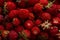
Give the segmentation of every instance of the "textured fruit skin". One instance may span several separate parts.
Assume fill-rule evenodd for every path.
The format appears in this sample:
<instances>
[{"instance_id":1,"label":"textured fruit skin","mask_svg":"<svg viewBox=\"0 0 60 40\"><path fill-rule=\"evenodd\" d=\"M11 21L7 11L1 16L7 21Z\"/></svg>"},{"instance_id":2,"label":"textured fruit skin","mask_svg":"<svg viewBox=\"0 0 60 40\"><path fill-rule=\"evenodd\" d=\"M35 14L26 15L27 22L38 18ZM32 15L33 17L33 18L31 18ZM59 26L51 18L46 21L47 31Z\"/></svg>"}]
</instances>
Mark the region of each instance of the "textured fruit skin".
<instances>
[{"instance_id":1,"label":"textured fruit skin","mask_svg":"<svg viewBox=\"0 0 60 40\"><path fill-rule=\"evenodd\" d=\"M25 9L19 9L19 15L18 13L19 18L24 19L28 18L29 14L29 10Z\"/></svg>"},{"instance_id":2,"label":"textured fruit skin","mask_svg":"<svg viewBox=\"0 0 60 40\"><path fill-rule=\"evenodd\" d=\"M0 6L3 6L4 2L4 0L0 0Z\"/></svg>"},{"instance_id":3,"label":"textured fruit skin","mask_svg":"<svg viewBox=\"0 0 60 40\"><path fill-rule=\"evenodd\" d=\"M3 19L3 15L0 15L0 22L2 22L4 18Z\"/></svg>"},{"instance_id":4,"label":"textured fruit skin","mask_svg":"<svg viewBox=\"0 0 60 40\"><path fill-rule=\"evenodd\" d=\"M23 26L18 26L15 28L16 32L22 32L20 31L24 30Z\"/></svg>"},{"instance_id":5,"label":"textured fruit skin","mask_svg":"<svg viewBox=\"0 0 60 40\"><path fill-rule=\"evenodd\" d=\"M9 32L8 37L12 40L17 38L18 36L18 34L13 30Z\"/></svg>"},{"instance_id":6,"label":"textured fruit skin","mask_svg":"<svg viewBox=\"0 0 60 40\"><path fill-rule=\"evenodd\" d=\"M31 34L29 30L23 30L22 33L22 35L26 35L27 38L30 38Z\"/></svg>"},{"instance_id":7,"label":"textured fruit skin","mask_svg":"<svg viewBox=\"0 0 60 40\"><path fill-rule=\"evenodd\" d=\"M45 12L46 13L42 13L41 16L41 18L44 20L50 20L51 19L51 15L50 14Z\"/></svg>"},{"instance_id":8,"label":"textured fruit skin","mask_svg":"<svg viewBox=\"0 0 60 40\"><path fill-rule=\"evenodd\" d=\"M54 17L52 23L55 25L59 25L60 23L60 18L59 17L55 17L55 19Z\"/></svg>"},{"instance_id":9,"label":"textured fruit skin","mask_svg":"<svg viewBox=\"0 0 60 40\"><path fill-rule=\"evenodd\" d=\"M27 20L24 24L25 28L30 29L32 28L34 24L31 20Z\"/></svg>"},{"instance_id":10,"label":"textured fruit skin","mask_svg":"<svg viewBox=\"0 0 60 40\"><path fill-rule=\"evenodd\" d=\"M48 5L48 0L40 0L40 3L45 6Z\"/></svg>"},{"instance_id":11,"label":"textured fruit skin","mask_svg":"<svg viewBox=\"0 0 60 40\"><path fill-rule=\"evenodd\" d=\"M38 3L36 4L35 5L33 9L35 13L36 11L36 13L42 11L43 6L39 3Z\"/></svg>"},{"instance_id":12,"label":"textured fruit skin","mask_svg":"<svg viewBox=\"0 0 60 40\"><path fill-rule=\"evenodd\" d=\"M17 16L18 14L18 10L11 10L8 15L8 17L12 19L13 18Z\"/></svg>"},{"instance_id":13,"label":"textured fruit skin","mask_svg":"<svg viewBox=\"0 0 60 40\"><path fill-rule=\"evenodd\" d=\"M31 30L32 34L34 35L38 35L40 33L40 29L36 26L34 26Z\"/></svg>"},{"instance_id":14,"label":"textured fruit skin","mask_svg":"<svg viewBox=\"0 0 60 40\"><path fill-rule=\"evenodd\" d=\"M14 26L18 26L21 22L18 18L13 18L13 22L12 22Z\"/></svg>"},{"instance_id":15,"label":"textured fruit skin","mask_svg":"<svg viewBox=\"0 0 60 40\"><path fill-rule=\"evenodd\" d=\"M13 1L11 0L5 0L8 2Z\"/></svg>"},{"instance_id":16,"label":"textured fruit skin","mask_svg":"<svg viewBox=\"0 0 60 40\"><path fill-rule=\"evenodd\" d=\"M13 2L6 2L5 6L6 4L6 9L9 11L13 10L17 7L16 6Z\"/></svg>"},{"instance_id":17,"label":"textured fruit skin","mask_svg":"<svg viewBox=\"0 0 60 40\"><path fill-rule=\"evenodd\" d=\"M4 30L4 26L2 25L0 25L0 31Z\"/></svg>"}]
</instances>

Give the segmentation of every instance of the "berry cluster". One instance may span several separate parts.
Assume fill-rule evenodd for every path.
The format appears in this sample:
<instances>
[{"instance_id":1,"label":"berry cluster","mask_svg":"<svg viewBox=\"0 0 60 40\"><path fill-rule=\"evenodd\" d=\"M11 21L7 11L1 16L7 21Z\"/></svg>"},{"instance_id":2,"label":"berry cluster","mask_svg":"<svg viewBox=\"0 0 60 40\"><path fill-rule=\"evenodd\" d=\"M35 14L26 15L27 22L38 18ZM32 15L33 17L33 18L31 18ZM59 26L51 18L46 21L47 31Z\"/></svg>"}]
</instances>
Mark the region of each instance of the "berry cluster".
<instances>
[{"instance_id":1,"label":"berry cluster","mask_svg":"<svg viewBox=\"0 0 60 40\"><path fill-rule=\"evenodd\" d=\"M0 40L60 40L60 0L0 0Z\"/></svg>"}]
</instances>

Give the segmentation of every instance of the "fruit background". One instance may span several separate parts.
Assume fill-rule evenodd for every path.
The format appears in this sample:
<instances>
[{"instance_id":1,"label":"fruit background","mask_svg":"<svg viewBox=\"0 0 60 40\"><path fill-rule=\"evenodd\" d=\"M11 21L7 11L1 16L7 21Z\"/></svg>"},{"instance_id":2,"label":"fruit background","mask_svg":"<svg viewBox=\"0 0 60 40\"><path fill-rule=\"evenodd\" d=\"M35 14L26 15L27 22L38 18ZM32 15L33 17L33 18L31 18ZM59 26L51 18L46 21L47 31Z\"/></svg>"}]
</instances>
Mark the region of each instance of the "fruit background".
<instances>
[{"instance_id":1,"label":"fruit background","mask_svg":"<svg viewBox=\"0 0 60 40\"><path fill-rule=\"evenodd\" d=\"M0 0L0 40L60 40L60 0Z\"/></svg>"}]
</instances>

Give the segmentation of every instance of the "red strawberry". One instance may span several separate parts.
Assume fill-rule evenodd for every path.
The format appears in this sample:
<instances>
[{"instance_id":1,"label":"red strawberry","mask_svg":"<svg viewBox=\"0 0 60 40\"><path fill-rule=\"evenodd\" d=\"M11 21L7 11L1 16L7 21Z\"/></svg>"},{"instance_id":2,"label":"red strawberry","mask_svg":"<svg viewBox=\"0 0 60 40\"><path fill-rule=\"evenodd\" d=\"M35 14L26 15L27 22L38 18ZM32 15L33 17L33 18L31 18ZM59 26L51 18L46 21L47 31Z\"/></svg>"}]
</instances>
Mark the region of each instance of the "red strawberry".
<instances>
[{"instance_id":1,"label":"red strawberry","mask_svg":"<svg viewBox=\"0 0 60 40\"><path fill-rule=\"evenodd\" d=\"M24 35L24 36L29 38L31 35L30 31L28 30L24 30L22 31L22 35Z\"/></svg>"},{"instance_id":2,"label":"red strawberry","mask_svg":"<svg viewBox=\"0 0 60 40\"><path fill-rule=\"evenodd\" d=\"M4 30L4 26L2 25L0 25L0 31Z\"/></svg>"},{"instance_id":3,"label":"red strawberry","mask_svg":"<svg viewBox=\"0 0 60 40\"><path fill-rule=\"evenodd\" d=\"M48 5L48 0L40 0L40 3L45 6Z\"/></svg>"},{"instance_id":4,"label":"red strawberry","mask_svg":"<svg viewBox=\"0 0 60 40\"><path fill-rule=\"evenodd\" d=\"M56 18L53 18L52 22L55 26L56 25L60 24L60 18L59 17L54 17Z\"/></svg>"},{"instance_id":5,"label":"red strawberry","mask_svg":"<svg viewBox=\"0 0 60 40\"><path fill-rule=\"evenodd\" d=\"M56 16L60 18L60 14L59 12Z\"/></svg>"},{"instance_id":6,"label":"red strawberry","mask_svg":"<svg viewBox=\"0 0 60 40\"><path fill-rule=\"evenodd\" d=\"M3 15L0 15L0 22L4 21L3 20Z\"/></svg>"},{"instance_id":7,"label":"red strawberry","mask_svg":"<svg viewBox=\"0 0 60 40\"><path fill-rule=\"evenodd\" d=\"M0 14L2 14L2 8L0 6Z\"/></svg>"},{"instance_id":8,"label":"red strawberry","mask_svg":"<svg viewBox=\"0 0 60 40\"><path fill-rule=\"evenodd\" d=\"M49 13L45 12L41 14L41 18L44 20L50 20L51 19L51 15Z\"/></svg>"},{"instance_id":9,"label":"red strawberry","mask_svg":"<svg viewBox=\"0 0 60 40\"><path fill-rule=\"evenodd\" d=\"M21 22L18 18L13 18L13 22L12 22L14 26L18 26Z\"/></svg>"},{"instance_id":10,"label":"red strawberry","mask_svg":"<svg viewBox=\"0 0 60 40\"><path fill-rule=\"evenodd\" d=\"M20 31L24 30L23 26L18 26L15 28L16 32L22 32Z\"/></svg>"},{"instance_id":11,"label":"red strawberry","mask_svg":"<svg viewBox=\"0 0 60 40\"><path fill-rule=\"evenodd\" d=\"M13 23L7 23L6 25L6 29L9 30L11 29L13 25L11 24Z\"/></svg>"},{"instance_id":12,"label":"red strawberry","mask_svg":"<svg viewBox=\"0 0 60 40\"><path fill-rule=\"evenodd\" d=\"M6 9L9 11L13 10L17 7L16 6L13 2L6 2L5 6L6 4Z\"/></svg>"},{"instance_id":13,"label":"red strawberry","mask_svg":"<svg viewBox=\"0 0 60 40\"><path fill-rule=\"evenodd\" d=\"M10 1L9 2L13 0L6 0L7 2Z\"/></svg>"},{"instance_id":14,"label":"red strawberry","mask_svg":"<svg viewBox=\"0 0 60 40\"><path fill-rule=\"evenodd\" d=\"M39 3L35 4L35 5L33 9L34 9L34 12L38 12L42 11L43 6Z\"/></svg>"},{"instance_id":15,"label":"red strawberry","mask_svg":"<svg viewBox=\"0 0 60 40\"><path fill-rule=\"evenodd\" d=\"M13 30L9 32L8 37L12 40L17 38L18 36L18 34Z\"/></svg>"},{"instance_id":16,"label":"red strawberry","mask_svg":"<svg viewBox=\"0 0 60 40\"><path fill-rule=\"evenodd\" d=\"M31 29L32 33L32 34L36 35L40 33L40 29L36 26L35 26Z\"/></svg>"},{"instance_id":17,"label":"red strawberry","mask_svg":"<svg viewBox=\"0 0 60 40\"><path fill-rule=\"evenodd\" d=\"M28 7L27 9L31 12L33 12L33 7Z\"/></svg>"},{"instance_id":18,"label":"red strawberry","mask_svg":"<svg viewBox=\"0 0 60 40\"><path fill-rule=\"evenodd\" d=\"M0 6L3 6L4 2L4 0L0 0Z\"/></svg>"},{"instance_id":19,"label":"red strawberry","mask_svg":"<svg viewBox=\"0 0 60 40\"><path fill-rule=\"evenodd\" d=\"M38 26L43 22L39 19L37 19L35 22L36 25Z\"/></svg>"},{"instance_id":20,"label":"red strawberry","mask_svg":"<svg viewBox=\"0 0 60 40\"><path fill-rule=\"evenodd\" d=\"M28 18L29 14L29 10L25 9L19 9L19 15L18 13L19 17L19 18L24 19Z\"/></svg>"},{"instance_id":21,"label":"red strawberry","mask_svg":"<svg viewBox=\"0 0 60 40\"><path fill-rule=\"evenodd\" d=\"M49 32L51 36L56 36L56 35L58 32L58 27L52 26L51 28L50 26L50 31Z\"/></svg>"},{"instance_id":22,"label":"red strawberry","mask_svg":"<svg viewBox=\"0 0 60 40\"><path fill-rule=\"evenodd\" d=\"M34 24L33 23L31 20L27 20L24 24L25 28L30 29L32 28Z\"/></svg>"},{"instance_id":23,"label":"red strawberry","mask_svg":"<svg viewBox=\"0 0 60 40\"><path fill-rule=\"evenodd\" d=\"M11 11L10 11L9 15L8 13L9 18L13 18L17 16L18 14L18 10L13 10Z\"/></svg>"}]
</instances>

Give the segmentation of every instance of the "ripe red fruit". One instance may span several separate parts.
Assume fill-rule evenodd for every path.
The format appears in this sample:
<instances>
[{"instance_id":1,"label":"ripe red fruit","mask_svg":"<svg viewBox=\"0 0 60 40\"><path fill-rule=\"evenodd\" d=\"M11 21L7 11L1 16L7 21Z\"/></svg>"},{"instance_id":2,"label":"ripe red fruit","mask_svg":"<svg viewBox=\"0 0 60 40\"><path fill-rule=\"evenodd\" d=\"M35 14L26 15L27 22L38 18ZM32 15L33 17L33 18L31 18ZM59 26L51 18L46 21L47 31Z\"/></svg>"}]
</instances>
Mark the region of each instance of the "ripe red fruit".
<instances>
[{"instance_id":1,"label":"ripe red fruit","mask_svg":"<svg viewBox=\"0 0 60 40\"><path fill-rule=\"evenodd\" d=\"M18 10L11 10L9 14L8 15L9 18L13 18L17 16L18 14Z\"/></svg>"},{"instance_id":2,"label":"ripe red fruit","mask_svg":"<svg viewBox=\"0 0 60 40\"><path fill-rule=\"evenodd\" d=\"M4 30L4 26L2 25L0 25L0 31Z\"/></svg>"},{"instance_id":3,"label":"ripe red fruit","mask_svg":"<svg viewBox=\"0 0 60 40\"><path fill-rule=\"evenodd\" d=\"M13 0L6 0L7 2L10 1L9 2Z\"/></svg>"},{"instance_id":4,"label":"ripe red fruit","mask_svg":"<svg viewBox=\"0 0 60 40\"><path fill-rule=\"evenodd\" d=\"M24 19L28 18L29 14L29 10L25 9L19 9L19 15L18 13L19 18Z\"/></svg>"},{"instance_id":5,"label":"ripe red fruit","mask_svg":"<svg viewBox=\"0 0 60 40\"><path fill-rule=\"evenodd\" d=\"M52 26L52 28L51 26L49 30L51 30L49 32L51 36L56 36L56 35L58 32L58 27Z\"/></svg>"},{"instance_id":6,"label":"ripe red fruit","mask_svg":"<svg viewBox=\"0 0 60 40\"><path fill-rule=\"evenodd\" d=\"M11 24L13 23L7 23L6 25L6 29L9 30L11 29L13 25Z\"/></svg>"},{"instance_id":7,"label":"ripe red fruit","mask_svg":"<svg viewBox=\"0 0 60 40\"><path fill-rule=\"evenodd\" d=\"M29 30L23 30L22 33L22 35L26 35L24 36L30 38L31 34Z\"/></svg>"},{"instance_id":8,"label":"ripe red fruit","mask_svg":"<svg viewBox=\"0 0 60 40\"><path fill-rule=\"evenodd\" d=\"M30 29L32 28L34 24L31 20L27 20L24 24L25 28Z\"/></svg>"},{"instance_id":9,"label":"ripe red fruit","mask_svg":"<svg viewBox=\"0 0 60 40\"><path fill-rule=\"evenodd\" d=\"M9 11L13 10L17 7L16 6L13 2L6 2L5 6L6 4L6 9Z\"/></svg>"},{"instance_id":10,"label":"ripe red fruit","mask_svg":"<svg viewBox=\"0 0 60 40\"><path fill-rule=\"evenodd\" d=\"M0 14L2 14L2 8L0 6Z\"/></svg>"},{"instance_id":11,"label":"ripe red fruit","mask_svg":"<svg viewBox=\"0 0 60 40\"><path fill-rule=\"evenodd\" d=\"M51 15L48 13L46 12L41 14L41 18L44 20L50 20L51 19Z\"/></svg>"},{"instance_id":12,"label":"ripe red fruit","mask_svg":"<svg viewBox=\"0 0 60 40\"><path fill-rule=\"evenodd\" d=\"M0 0L0 6L3 6L4 2L4 0Z\"/></svg>"},{"instance_id":13,"label":"ripe red fruit","mask_svg":"<svg viewBox=\"0 0 60 40\"><path fill-rule=\"evenodd\" d=\"M24 30L23 26L18 26L15 28L16 32L22 32L20 31Z\"/></svg>"},{"instance_id":14,"label":"ripe red fruit","mask_svg":"<svg viewBox=\"0 0 60 40\"><path fill-rule=\"evenodd\" d=\"M13 22L12 22L14 26L18 26L21 22L18 18L13 18Z\"/></svg>"},{"instance_id":15,"label":"ripe red fruit","mask_svg":"<svg viewBox=\"0 0 60 40\"><path fill-rule=\"evenodd\" d=\"M34 9L34 12L38 12L42 11L43 6L39 3L35 4L35 5L33 9Z\"/></svg>"},{"instance_id":16,"label":"ripe red fruit","mask_svg":"<svg viewBox=\"0 0 60 40\"><path fill-rule=\"evenodd\" d=\"M18 34L13 30L9 32L8 37L12 40L17 38L18 36Z\"/></svg>"},{"instance_id":17,"label":"ripe red fruit","mask_svg":"<svg viewBox=\"0 0 60 40\"><path fill-rule=\"evenodd\" d=\"M0 22L2 22L4 18L3 19L3 15L0 15Z\"/></svg>"},{"instance_id":18,"label":"ripe red fruit","mask_svg":"<svg viewBox=\"0 0 60 40\"><path fill-rule=\"evenodd\" d=\"M43 22L39 19L37 19L35 22L36 25L38 26Z\"/></svg>"},{"instance_id":19,"label":"ripe red fruit","mask_svg":"<svg viewBox=\"0 0 60 40\"><path fill-rule=\"evenodd\" d=\"M48 5L48 0L40 0L40 3L45 6Z\"/></svg>"},{"instance_id":20,"label":"ripe red fruit","mask_svg":"<svg viewBox=\"0 0 60 40\"><path fill-rule=\"evenodd\" d=\"M60 18L60 14L59 12L56 16Z\"/></svg>"},{"instance_id":21,"label":"ripe red fruit","mask_svg":"<svg viewBox=\"0 0 60 40\"><path fill-rule=\"evenodd\" d=\"M34 26L31 30L32 34L37 35L40 33L40 29L36 26Z\"/></svg>"},{"instance_id":22,"label":"ripe red fruit","mask_svg":"<svg viewBox=\"0 0 60 40\"><path fill-rule=\"evenodd\" d=\"M56 25L60 24L60 18L59 17L54 17L56 18L53 18L52 22L55 26Z\"/></svg>"}]
</instances>

